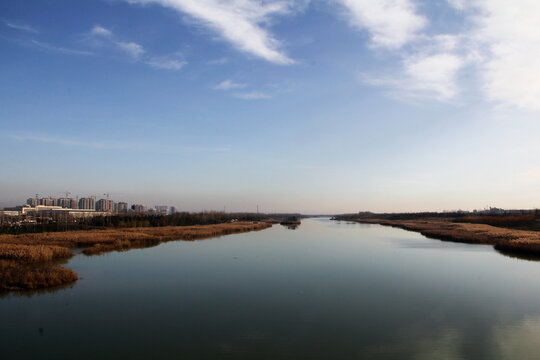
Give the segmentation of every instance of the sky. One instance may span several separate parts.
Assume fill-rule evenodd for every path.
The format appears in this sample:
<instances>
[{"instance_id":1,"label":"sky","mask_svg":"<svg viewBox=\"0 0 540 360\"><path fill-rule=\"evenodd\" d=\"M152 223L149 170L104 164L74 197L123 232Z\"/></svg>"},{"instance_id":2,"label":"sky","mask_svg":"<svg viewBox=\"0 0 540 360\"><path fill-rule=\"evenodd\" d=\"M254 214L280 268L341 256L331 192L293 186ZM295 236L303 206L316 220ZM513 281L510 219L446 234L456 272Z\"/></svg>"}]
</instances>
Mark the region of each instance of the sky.
<instances>
[{"instance_id":1,"label":"sky","mask_svg":"<svg viewBox=\"0 0 540 360\"><path fill-rule=\"evenodd\" d=\"M373 211L377 212L467 210L496 206L506 208L540 208L540 1L532 0L9 0L0 1L0 207L18 205L36 194L60 197L66 190L77 196L110 194L113 200L153 205L175 205L183 211L218 210L239 211L296 212L319 214Z\"/></svg>"}]
</instances>

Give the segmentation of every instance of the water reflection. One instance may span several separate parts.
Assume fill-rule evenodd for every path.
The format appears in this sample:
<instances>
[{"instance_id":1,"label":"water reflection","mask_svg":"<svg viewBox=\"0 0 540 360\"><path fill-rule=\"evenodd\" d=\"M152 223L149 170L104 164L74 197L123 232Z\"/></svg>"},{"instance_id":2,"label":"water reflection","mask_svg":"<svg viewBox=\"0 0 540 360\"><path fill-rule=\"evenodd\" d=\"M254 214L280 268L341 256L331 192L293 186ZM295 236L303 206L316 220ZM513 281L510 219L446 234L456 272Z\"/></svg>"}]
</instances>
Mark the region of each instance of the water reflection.
<instances>
[{"instance_id":1,"label":"water reflection","mask_svg":"<svg viewBox=\"0 0 540 360\"><path fill-rule=\"evenodd\" d=\"M540 341L540 317L526 317L520 322L516 324L505 325L501 325L495 328L494 333L498 348L499 357L503 359L516 359L518 354L520 359L534 359L539 357Z\"/></svg>"},{"instance_id":2,"label":"water reflection","mask_svg":"<svg viewBox=\"0 0 540 360\"><path fill-rule=\"evenodd\" d=\"M500 254L507 257L517 259L536 262L540 261L540 255L536 254L521 252L512 251L506 250L501 250L497 249L496 251Z\"/></svg>"}]
</instances>

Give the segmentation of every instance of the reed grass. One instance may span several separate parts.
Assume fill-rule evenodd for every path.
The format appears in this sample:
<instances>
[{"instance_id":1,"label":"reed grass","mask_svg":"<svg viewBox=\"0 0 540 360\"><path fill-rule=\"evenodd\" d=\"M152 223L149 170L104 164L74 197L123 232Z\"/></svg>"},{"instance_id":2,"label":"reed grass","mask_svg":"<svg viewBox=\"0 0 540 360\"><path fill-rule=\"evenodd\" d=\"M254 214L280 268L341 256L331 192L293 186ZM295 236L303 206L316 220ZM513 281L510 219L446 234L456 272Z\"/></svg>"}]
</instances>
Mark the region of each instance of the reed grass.
<instances>
[{"instance_id":1,"label":"reed grass","mask_svg":"<svg viewBox=\"0 0 540 360\"><path fill-rule=\"evenodd\" d=\"M12 261L0 260L0 290L19 290L47 288L59 286L71 283L79 279L74 271L58 266L43 264L36 265Z\"/></svg>"},{"instance_id":2,"label":"reed grass","mask_svg":"<svg viewBox=\"0 0 540 360\"><path fill-rule=\"evenodd\" d=\"M72 256L71 251L67 248L58 246L36 245L32 246L30 245L8 244L0 244L0 259L13 260L20 262L31 263L45 262L63 258L68 258Z\"/></svg>"}]
</instances>

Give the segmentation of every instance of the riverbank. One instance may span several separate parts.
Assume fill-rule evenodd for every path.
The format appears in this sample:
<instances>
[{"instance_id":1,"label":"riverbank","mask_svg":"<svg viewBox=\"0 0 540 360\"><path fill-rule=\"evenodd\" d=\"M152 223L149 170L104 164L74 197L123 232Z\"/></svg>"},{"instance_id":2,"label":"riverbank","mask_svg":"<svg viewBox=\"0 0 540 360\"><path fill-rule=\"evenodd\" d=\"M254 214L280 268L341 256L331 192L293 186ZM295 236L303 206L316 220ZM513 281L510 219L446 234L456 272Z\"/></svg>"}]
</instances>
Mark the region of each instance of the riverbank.
<instances>
[{"instance_id":1,"label":"riverbank","mask_svg":"<svg viewBox=\"0 0 540 360\"><path fill-rule=\"evenodd\" d=\"M262 230L272 226L268 223L237 222L219 224L190 226L176 226L110 229L104 230L78 231L13 235L0 234L0 290L15 290L48 288L74 283L78 278L75 272L59 265L74 255L71 249L82 248L85 255L95 255L113 251L124 251L135 248L155 246L163 242L174 240L183 240L188 241L245 232Z\"/></svg>"},{"instance_id":2,"label":"riverbank","mask_svg":"<svg viewBox=\"0 0 540 360\"><path fill-rule=\"evenodd\" d=\"M484 224L462 223L453 222L453 219L446 219L398 220L366 219L351 219L347 221L372 224L377 224L395 227L410 231L418 232L427 237L441 240L475 244L486 244L494 246L495 249L505 252L514 253L520 253L540 256L540 232L503 228Z\"/></svg>"}]
</instances>

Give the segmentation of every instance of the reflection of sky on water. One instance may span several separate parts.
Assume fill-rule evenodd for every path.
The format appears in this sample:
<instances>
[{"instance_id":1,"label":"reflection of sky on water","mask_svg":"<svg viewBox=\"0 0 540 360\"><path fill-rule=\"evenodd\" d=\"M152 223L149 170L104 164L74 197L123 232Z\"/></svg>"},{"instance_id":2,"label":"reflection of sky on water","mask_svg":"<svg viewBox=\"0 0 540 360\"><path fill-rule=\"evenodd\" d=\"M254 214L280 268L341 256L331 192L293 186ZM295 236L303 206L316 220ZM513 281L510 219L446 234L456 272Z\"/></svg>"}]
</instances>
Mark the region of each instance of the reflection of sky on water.
<instances>
[{"instance_id":1,"label":"reflection of sky on water","mask_svg":"<svg viewBox=\"0 0 540 360\"><path fill-rule=\"evenodd\" d=\"M416 233L373 225L336 223L321 219L308 219L295 232L278 225L264 231L191 242L170 242L157 247L95 257L76 256L69 264L82 278L73 287L28 298L12 296L0 300L0 342L7 355L31 356L39 348L58 358L67 358L70 351L78 351L82 358L114 358L120 356L134 358L170 358L182 355L188 358L350 358L357 357L430 359L437 358L529 358L539 346L540 290L540 263L502 256L490 247L451 243L427 239Z\"/></svg>"}]
</instances>

